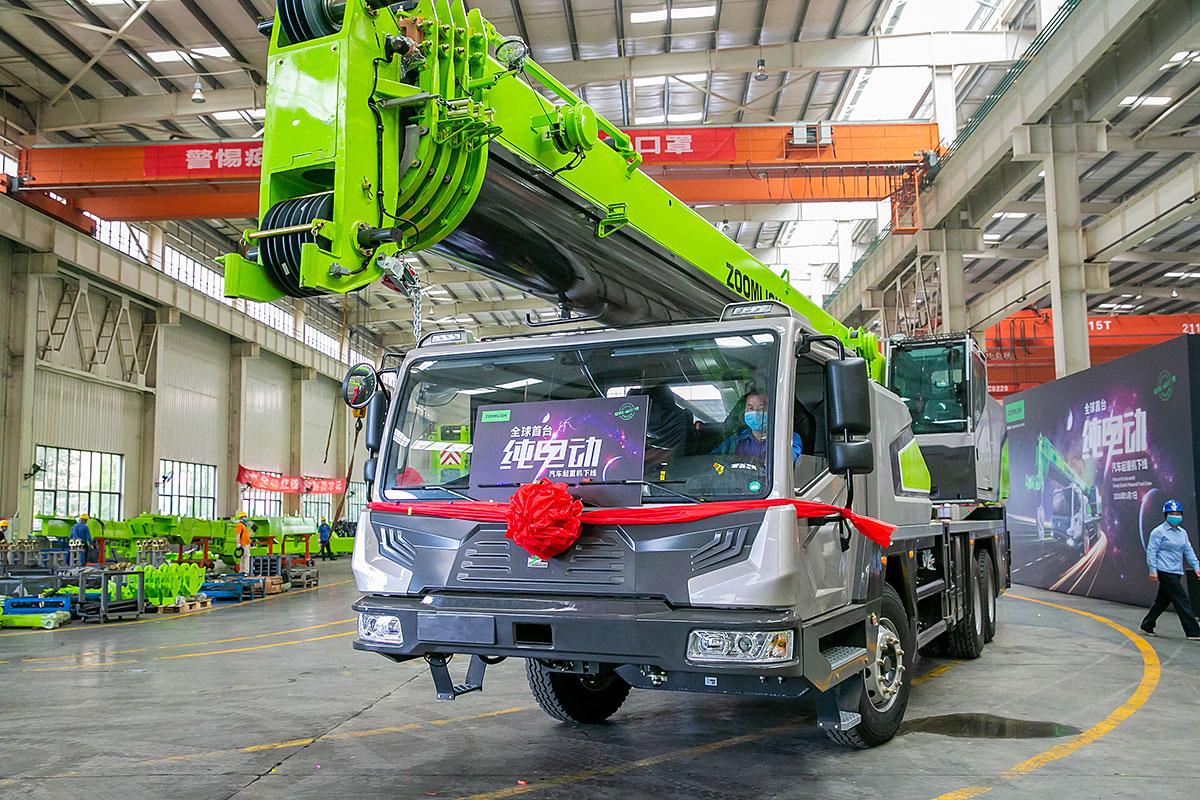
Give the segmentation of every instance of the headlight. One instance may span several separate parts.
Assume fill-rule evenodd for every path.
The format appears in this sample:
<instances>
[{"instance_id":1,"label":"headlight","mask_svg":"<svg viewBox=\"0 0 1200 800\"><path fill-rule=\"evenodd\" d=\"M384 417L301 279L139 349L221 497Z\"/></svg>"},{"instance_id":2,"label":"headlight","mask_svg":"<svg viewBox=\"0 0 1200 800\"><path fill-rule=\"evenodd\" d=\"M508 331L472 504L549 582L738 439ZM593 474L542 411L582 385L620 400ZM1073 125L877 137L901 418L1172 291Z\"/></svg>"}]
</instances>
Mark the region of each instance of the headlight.
<instances>
[{"instance_id":1,"label":"headlight","mask_svg":"<svg viewBox=\"0 0 1200 800\"><path fill-rule=\"evenodd\" d=\"M766 664L786 662L793 659L793 631L737 631L697 630L691 632L688 645L687 658L693 662Z\"/></svg>"},{"instance_id":2,"label":"headlight","mask_svg":"<svg viewBox=\"0 0 1200 800\"><path fill-rule=\"evenodd\" d=\"M392 644L401 644L403 640L401 621L397 616L361 613L358 622L358 632L360 640Z\"/></svg>"}]
</instances>

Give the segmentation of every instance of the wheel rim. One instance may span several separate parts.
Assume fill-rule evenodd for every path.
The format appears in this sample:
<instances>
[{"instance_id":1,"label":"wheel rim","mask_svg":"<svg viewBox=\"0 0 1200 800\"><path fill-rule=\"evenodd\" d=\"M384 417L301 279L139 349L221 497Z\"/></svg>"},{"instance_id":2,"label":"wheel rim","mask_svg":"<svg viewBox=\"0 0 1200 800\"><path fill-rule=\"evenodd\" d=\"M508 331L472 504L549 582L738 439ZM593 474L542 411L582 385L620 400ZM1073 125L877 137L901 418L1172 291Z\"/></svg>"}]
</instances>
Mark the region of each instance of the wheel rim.
<instances>
[{"instance_id":1,"label":"wheel rim","mask_svg":"<svg viewBox=\"0 0 1200 800\"><path fill-rule=\"evenodd\" d=\"M905 669L903 660L904 652L896 625L888 618L884 617L879 620L877 635L876 661L873 665L869 665L866 671L865 682L868 698L876 711L885 712L890 709L900 695Z\"/></svg>"}]
</instances>

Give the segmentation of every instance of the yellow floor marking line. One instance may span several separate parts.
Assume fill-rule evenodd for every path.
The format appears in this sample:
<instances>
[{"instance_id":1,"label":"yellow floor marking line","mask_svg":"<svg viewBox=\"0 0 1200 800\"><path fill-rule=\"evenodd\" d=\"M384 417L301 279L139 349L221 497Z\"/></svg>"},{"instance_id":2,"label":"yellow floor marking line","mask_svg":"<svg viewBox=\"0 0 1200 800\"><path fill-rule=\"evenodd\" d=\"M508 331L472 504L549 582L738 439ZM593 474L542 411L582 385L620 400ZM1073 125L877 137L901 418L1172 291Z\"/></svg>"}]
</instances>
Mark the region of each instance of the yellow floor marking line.
<instances>
[{"instance_id":1,"label":"yellow floor marking line","mask_svg":"<svg viewBox=\"0 0 1200 800\"><path fill-rule=\"evenodd\" d=\"M281 593L226 605L213 605L207 608L184 613L151 617L126 622L112 623L98 628L82 625L60 627L49 631L41 630L25 630L0 633L0 638L19 636L51 634L87 630L116 629L143 624L170 622L202 614L245 607L252 604L300 595L305 593L352 583L352 578L328 584L301 589L296 589Z\"/></svg>"},{"instance_id":2,"label":"yellow floor marking line","mask_svg":"<svg viewBox=\"0 0 1200 800\"><path fill-rule=\"evenodd\" d=\"M411 723L399 726L331 734L319 737L306 737L291 740L224 750L197 752L135 762L139 766L190 761L207 758L225 758L240 753L253 753L293 747L301 747L320 741L349 739L415 731L430 725L441 726L482 720L527 711L530 707L512 707L462 717L438 719ZM58 779L82 777L87 773L67 772L45 777ZM0 787L18 783L23 778L0 778Z\"/></svg>"},{"instance_id":3,"label":"yellow floor marking line","mask_svg":"<svg viewBox=\"0 0 1200 800\"><path fill-rule=\"evenodd\" d=\"M462 797L457 800L499 800L551 788L574 784L595 778L656 765L675 760L701 755L741 744L758 741L782 733L801 729L804 725L796 723L788 723L752 734L748 734L615 765L547 779L524 785ZM913 684L936 678L962 661L953 661L930 670L917 678Z\"/></svg>"},{"instance_id":4,"label":"yellow floor marking line","mask_svg":"<svg viewBox=\"0 0 1200 800\"><path fill-rule=\"evenodd\" d=\"M135 654L147 652L145 647L136 649L109 651L93 651L69 655L64 655L49 657L26 657L21 659L21 663L25 664L74 659L98 656Z\"/></svg>"},{"instance_id":5,"label":"yellow floor marking line","mask_svg":"<svg viewBox=\"0 0 1200 800\"><path fill-rule=\"evenodd\" d=\"M457 800L500 800L546 789L571 785L592 779L656 765L680 759L700 756L727 748L762 740L778 734L797 730L803 727L798 723L788 723L783 725L768 728L756 733L737 736L709 743L632 761L551 778L526 785L513 786L505 789L474 794Z\"/></svg>"},{"instance_id":6,"label":"yellow floor marking line","mask_svg":"<svg viewBox=\"0 0 1200 800\"><path fill-rule=\"evenodd\" d=\"M127 660L119 660L89 664L80 664L52 667L36 667L26 668L21 671L29 672L44 672L95 669L103 668L118 665L125 665L138 663L136 659L131 659Z\"/></svg>"},{"instance_id":7,"label":"yellow floor marking line","mask_svg":"<svg viewBox=\"0 0 1200 800\"><path fill-rule=\"evenodd\" d=\"M1000 774L1001 780L1011 780L1031 773L1045 766L1068 756L1108 734L1129 718L1148 701L1161 680L1161 663L1154 649L1144 638L1128 628L1106 617L1069 606L1015 594L1008 592L1008 597L1080 615L1101 623L1118 632L1136 646L1142 658L1142 676L1136 689L1120 706L1095 725L1068 739L1021 762ZM992 791L990 786L971 786L938 796L935 800L966 800Z\"/></svg>"},{"instance_id":8,"label":"yellow floor marking line","mask_svg":"<svg viewBox=\"0 0 1200 800\"><path fill-rule=\"evenodd\" d=\"M350 636L357 634L357 627L355 630L301 639L245 647L233 648L195 653L188 653L155 657L155 661L167 661L255 651L319 641Z\"/></svg>"},{"instance_id":9,"label":"yellow floor marking line","mask_svg":"<svg viewBox=\"0 0 1200 800\"><path fill-rule=\"evenodd\" d=\"M488 719L525 711L529 707L512 707L462 717L438 719L409 723L405 725L339 733L333 733L318 737L304 737L284 741L252 745L226 750L211 751L183 754L138 762L144 765L179 762L212 757L224 757L238 753L252 753L306 746L319 741L344 740L398 733L406 733L416 731L428 726L440 726Z\"/></svg>"},{"instance_id":10,"label":"yellow floor marking line","mask_svg":"<svg viewBox=\"0 0 1200 800\"><path fill-rule=\"evenodd\" d=\"M964 662L961 661L950 661L931 669L915 678L912 683L913 687L919 685L925 682L936 678L944 674L954 667Z\"/></svg>"},{"instance_id":11,"label":"yellow floor marking line","mask_svg":"<svg viewBox=\"0 0 1200 800\"><path fill-rule=\"evenodd\" d=\"M294 640L244 647L201 652L151 657L148 661L168 661L256 651L321 641L349 636L357 634L357 627L354 630ZM112 661L100 663L38 668L34 667L23 668L22 672L35 672L62 671L76 669L96 668L116 664L131 664L139 662L135 659Z\"/></svg>"},{"instance_id":12,"label":"yellow floor marking line","mask_svg":"<svg viewBox=\"0 0 1200 800\"><path fill-rule=\"evenodd\" d=\"M176 649L200 646L231 643L241 641L252 640L293 633L305 632L331 626L344 624L357 621L355 617L352 617L309 626L228 638L195 642L159 645L157 649Z\"/></svg>"}]
</instances>

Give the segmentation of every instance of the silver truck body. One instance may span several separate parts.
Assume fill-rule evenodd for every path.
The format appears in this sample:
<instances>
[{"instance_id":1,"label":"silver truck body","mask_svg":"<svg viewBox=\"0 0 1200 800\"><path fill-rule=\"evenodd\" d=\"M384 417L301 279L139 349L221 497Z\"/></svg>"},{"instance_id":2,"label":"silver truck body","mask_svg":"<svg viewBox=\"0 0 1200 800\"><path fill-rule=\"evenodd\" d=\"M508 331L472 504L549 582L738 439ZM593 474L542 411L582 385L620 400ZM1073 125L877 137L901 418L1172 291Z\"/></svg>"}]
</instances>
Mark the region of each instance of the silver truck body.
<instances>
[{"instance_id":1,"label":"silver truck body","mask_svg":"<svg viewBox=\"0 0 1200 800\"><path fill-rule=\"evenodd\" d=\"M838 519L798 520L789 506L739 512L695 522L662 525L586 526L578 542L566 553L535 565L505 535L505 525L366 510L359 519L352 563L361 597L354 609L399 629L396 641L382 642L361 634L354 646L400 660L423 656L429 659L440 698L448 699L481 686L485 665L501 657L523 657L553 672L582 676L614 672L632 687L814 698L821 726L835 732L855 729L863 687L875 697L872 667L883 663L880 647L900 651L896 636L878 626L885 583L891 585L905 606L904 639L913 652L896 656L897 686L918 647L960 624L972 601L966 581L976 581L975 551L989 551L992 590L1007 583L1007 541L1002 514L963 522L933 521L929 489L912 476L913 421L904 403L883 386L869 382L874 471L852 477L854 510L900 526L886 551ZM826 397L812 381L838 352L820 341L795 354L810 328L803 319L791 314L765 318L675 325L658 329L602 330L420 348L409 351L399 371L400 385L420 362L492 354L537 353L587 345L655 342L679 337L772 334L779 342L771 408L803 407L819 416ZM847 503L847 478L823 468L803 477L794 472L792 424L772 425L768 497ZM706 663L688 655L696 631L788 631L791 643L789 657L769 663ZM466 682L455 686L445 666L451 653L473 656ZM377 461L386 465L398 439L388 433ZM402 402L391 401L386 430L394 431ZM371 500L396 500L377 480Z\"/></svg>"}]
</instances>

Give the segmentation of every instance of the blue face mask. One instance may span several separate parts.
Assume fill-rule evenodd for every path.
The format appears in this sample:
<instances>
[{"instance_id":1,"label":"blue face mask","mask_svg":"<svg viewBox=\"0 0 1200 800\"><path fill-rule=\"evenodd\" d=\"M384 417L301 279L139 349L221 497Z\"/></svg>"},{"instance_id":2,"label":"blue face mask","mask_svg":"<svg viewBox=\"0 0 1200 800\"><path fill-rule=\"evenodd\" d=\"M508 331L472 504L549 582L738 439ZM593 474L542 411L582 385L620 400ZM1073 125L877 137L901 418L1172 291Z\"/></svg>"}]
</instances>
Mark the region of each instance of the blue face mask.
<instances>
[{"instance_id":1,"label":"blue face mask","mask_svg":"<svg viewBox=\"0 0 1200 800\"><path fill-rule=\"evenodd\" d=\"M746 411L744 414L744 421L747 427L755 433L762 433L765 428L766 420L766 411Z\"/></svg>"},{"instance_id":2,"label":"blue face mask","mask_svg":"<svg viewBox=\"0 0 1200 800\"><path fill-rule=\"evenodd\" d=\"M1178 514L1168 514L1166 517L1167 522L1171 525L1177 527L1181 525L1183 520L1182 515Z\"/></svg>"}]
</instances>

